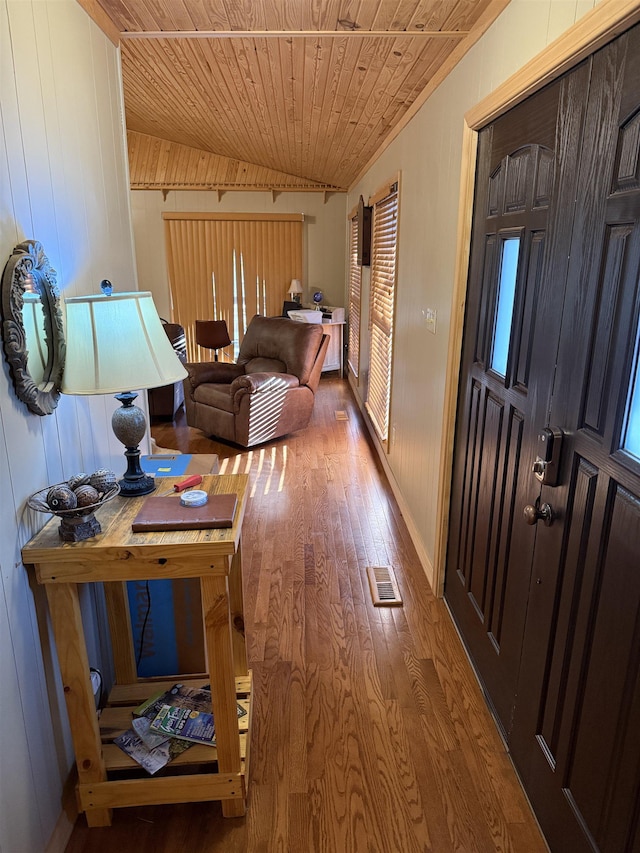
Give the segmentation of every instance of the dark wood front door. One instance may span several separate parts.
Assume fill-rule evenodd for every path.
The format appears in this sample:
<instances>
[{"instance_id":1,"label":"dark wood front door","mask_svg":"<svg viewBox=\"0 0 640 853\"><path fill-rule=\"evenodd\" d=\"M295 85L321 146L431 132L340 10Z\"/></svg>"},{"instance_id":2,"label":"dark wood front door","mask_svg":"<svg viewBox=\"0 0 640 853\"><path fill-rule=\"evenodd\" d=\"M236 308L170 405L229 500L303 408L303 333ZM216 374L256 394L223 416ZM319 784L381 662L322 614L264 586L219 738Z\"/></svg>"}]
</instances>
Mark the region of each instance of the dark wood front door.
<instances>
[{"instance_id":1,"label":"dark wood front door","mask_svg":"<svg viewBox=\"0 0 640 853\"><path fill-rule=\"evenodd\" d=\"M571 231L570 219L560 211L573 205L579 148L589 74L586 66L517 107L480 134L470 274L459 399L445 596L468 646L505 737L509 739L519 674L534 547L538 529L523 523L523 506L536 502L541 487L531 473L539 431L548 421L564 295L556 281L564 281ZM550 267L549 257L556 259L556 268Z\"/></svg>"},{"instance_id":2,"label":"dark wood front door","mask_svg":"<svg viewBox=\"0 0 640 853\"><path fill-rule=\"evenodd\" d=\"M480 140L468 310L466 318L445 595L477 669L527 791L554 853L640 851L640 372L639 368L640 262L640 29L636 28L603 49L583 65L482 132ZM534 176L527 209L513 210L511 188L527 186L526 170L513 173L512 161L537 145L551 152L548 201L542 218L540 184ZM521 234L511 311L504 309L505 240L519 228ZM549 466L541 482L532 469L550 441L544 426L563 434L556 472ZM496 357L505 316L508 342L506 361ZM537 127L553 115L553 142ZM537 524L525 524L523 508L529 505L529 522L541 515ZM540 245L539 257L525 247Z\"/></svg>"}]
</instances>

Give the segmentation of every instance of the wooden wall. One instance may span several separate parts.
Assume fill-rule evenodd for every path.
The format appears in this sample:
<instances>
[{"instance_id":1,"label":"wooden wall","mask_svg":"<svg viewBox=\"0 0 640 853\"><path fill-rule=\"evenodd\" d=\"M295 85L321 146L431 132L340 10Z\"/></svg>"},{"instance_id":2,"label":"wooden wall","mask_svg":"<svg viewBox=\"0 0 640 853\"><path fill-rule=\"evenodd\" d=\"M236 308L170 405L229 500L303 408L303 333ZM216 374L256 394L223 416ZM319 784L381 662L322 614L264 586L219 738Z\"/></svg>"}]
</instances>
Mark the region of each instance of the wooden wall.
<instances>
[{"instance_id":1,"label":"wooden wall","mask_svg":"<svg viewBox=\"0 0 640 853\"><path fill-rule=\"evenodd\" d=\"M398 274L389 453L379 449L430 581L433 577L442 423L455 263L460 171L462 154L463 118L466 112L597 4L597 0L514 0L358 183L349 189L347 209L353 208L361 194L366 199L400 169L401 173ZM364 267L362 284L363 298L360 378L354 388L361 403L366 398L368 337L366 301L369 287L369 269ZM429 308L437 311L436 334L428 333L422 312Z\"/></svg>"},{"instance_id":2,"label":"wooden wall","mask_svg":"<svg viewBox=\"0 0 640 853\"><path fill-rule=\"evenodd\" d=\"M105 276L119 289L136 289L136 275L132 245L118 52L74 0L0 0L0 261L3 266L15 244L30 237L43 243L65 296L93 292ZM15 396L4 356L0 377L0 686L0 853L31 853L63 851L70 826L62 812L62 791L73 761L66 715L42 591L32 583L21 563L20 548L48 517L25 509L27 495L82 470L93 470L103 464L124 471L122 449L111 433L110 418L115 404L110 397L82 398L63 397L53 416L33 416ZM90 662L109 673L108 644L100 589L84 594L83 615L88 628Z\"/></svg>"}]
</instances>

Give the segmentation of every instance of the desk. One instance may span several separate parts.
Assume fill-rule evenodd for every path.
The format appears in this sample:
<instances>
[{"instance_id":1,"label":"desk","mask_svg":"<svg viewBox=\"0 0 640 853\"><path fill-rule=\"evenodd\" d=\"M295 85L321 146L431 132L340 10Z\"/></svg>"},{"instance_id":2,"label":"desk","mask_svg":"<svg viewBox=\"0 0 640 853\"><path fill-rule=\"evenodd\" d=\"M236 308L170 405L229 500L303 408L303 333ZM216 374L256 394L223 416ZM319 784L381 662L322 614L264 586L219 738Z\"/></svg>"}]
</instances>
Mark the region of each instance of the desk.
<instances>
[{"instance_id":1,"label":"desk","mask_svg":"<svg viewBox=\"0 0 640 853\"><path fill-rule=\"evenodd\" d=\"M344 345L343 336L345 321L335 321L323 320L322 324L323 332L331 337L323 365L322 372L338 370L341 378L343 377L343 349Z\"/></svg>"},{"instance_id":2,"label":"desk","mask_svg":"<svg viewBox=\"0 0 640 853\"><path fill-rule=\"evenodd\" d=\"M94 538L74 543L62 542L58 534L59 519L54 518L21 550L25 566L34 565L37 581L45 585L58 654L78 772L77 800L89 826L110 826L113 807L221 799L224 816L242 816L245 811L251 717L251 677L247 669L242 600L241 528L246 505L248 475L206 476L201 487L212 493L237 493L238 503L233 528L218 530L194 530L133 533L130 525L145 498L115 498L97 511L103 532ZM206 657L216 729L217 747L195 745L169 764L161 778L151 777L110 741L130 725L131 709L145 698L176 681L186 681L183 675L162 682L137 679L125 585L130 580L199 577L201 591ZM99 722L97 717L79 603L78 584L103 581L107 601L116 676L116 682ZM248 732L241 736L236 710L237 697L249 698ZM204 764L211 770L176 776L164 775L173 768ZM138 778L117 778L117 770L141 770ZM180 478L165 478L162 485L169 487ZM201 674L197 684L206 683Z\"/></svg>"}]
</instances>

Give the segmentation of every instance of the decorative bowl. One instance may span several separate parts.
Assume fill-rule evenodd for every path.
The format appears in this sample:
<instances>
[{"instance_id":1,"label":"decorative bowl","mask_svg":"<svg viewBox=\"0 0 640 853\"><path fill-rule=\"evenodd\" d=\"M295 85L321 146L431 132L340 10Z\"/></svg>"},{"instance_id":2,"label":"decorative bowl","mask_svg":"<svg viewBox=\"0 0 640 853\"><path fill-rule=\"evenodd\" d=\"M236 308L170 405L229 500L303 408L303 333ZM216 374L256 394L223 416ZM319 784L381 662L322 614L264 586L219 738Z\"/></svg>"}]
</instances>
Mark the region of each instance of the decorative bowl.
<instances>
[{"instance_id":1,"label":"decorative bowl","mask_svg":"<svg viewBox=\"0 0 640 853\"><path fill-rule=\"evenodd\" d=\"M99 501L89 505L70 509L52 509L47 502L47 495L54 486L49 486L31 495L27 500L27 506L32 509L41 512L49 513L60 518L61 522L59 529L59 535L65 541L80 541L96 535L101 532L101 527L94 514L97 509L115 497L120 493L120 486L116 484L100 495ZM67 486L66 482L55 485L60 486Z\"/></svg>"}]
</instances>

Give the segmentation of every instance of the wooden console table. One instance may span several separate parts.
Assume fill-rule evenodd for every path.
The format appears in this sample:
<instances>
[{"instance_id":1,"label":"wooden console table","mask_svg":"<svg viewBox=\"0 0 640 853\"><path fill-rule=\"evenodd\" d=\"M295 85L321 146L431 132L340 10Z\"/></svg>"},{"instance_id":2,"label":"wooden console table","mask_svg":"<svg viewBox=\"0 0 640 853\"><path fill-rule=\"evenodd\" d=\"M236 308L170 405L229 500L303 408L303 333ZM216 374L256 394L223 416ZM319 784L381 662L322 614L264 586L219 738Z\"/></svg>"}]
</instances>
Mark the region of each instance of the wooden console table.
<instances>
[{"instance_id":1,"label":"wooden console table","mask_svg":"<svg viewBox=\"0 0 640 853\"><path fill-rule=\"evenodd\" d=\"M225 817L241 816L245 813L251 717L251 678L247 668L243 615L241 551L241 528L246 504L248 475L205 476L202 487L211 493L236 493L239 499L232 529L168 531L134 534L130 525L145 498L115 498L96 513L103 533L82 542L64 543L58 535L59 518L52 518L21 551L25 566L34 565L38 583L45 584L62 677L78 772L77 796L80 810L85 812L88 826L103 826L111 824L111 809L126 806L221 799ZM170 680L138 679L125 586L128 580L196 577L200 579L206 655L208 673L191 682L200 686L210 681L217 747L195 745L173 761L157 776L151 777L110 741L130 726L132 709L150 695L177 681L186 682L184 673ZM117 682L99 721L96 712L78 596L78 584L103 581L107 602ZM241 734L235 705L238 698L249 700L247 732ZM195 769L188 775L169 775L176 766L183 771L186 765ZM181 478L162 478L163 491Z\"/></svg>"}]
</instances>

